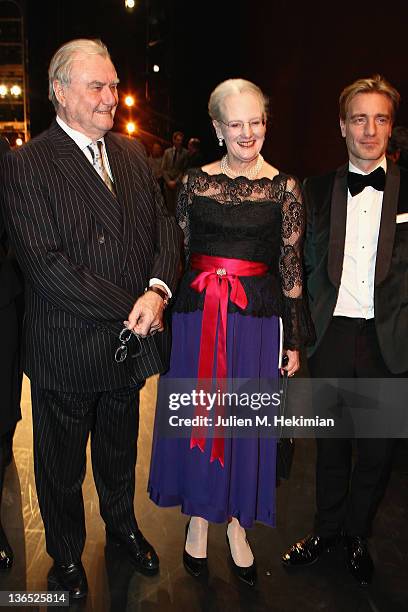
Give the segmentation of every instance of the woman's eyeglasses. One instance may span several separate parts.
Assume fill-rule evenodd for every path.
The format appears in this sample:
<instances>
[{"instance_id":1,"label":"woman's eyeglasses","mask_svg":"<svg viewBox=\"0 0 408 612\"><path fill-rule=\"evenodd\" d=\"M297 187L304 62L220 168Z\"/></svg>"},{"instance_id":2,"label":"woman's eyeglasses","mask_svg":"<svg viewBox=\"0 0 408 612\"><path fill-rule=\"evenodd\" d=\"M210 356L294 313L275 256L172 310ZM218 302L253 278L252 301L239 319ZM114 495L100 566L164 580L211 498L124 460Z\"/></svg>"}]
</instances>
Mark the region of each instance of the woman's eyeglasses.
<instances>
[{"instance_id":1,"label":"woman's eyeglasses","mask_svg":"<svg viewBox=\"0 0 408 612\"><path fill-rule=\"evenodd\" d=\"M251 130L255 132L261 130L265 125L265 120L262 116L261 118L256 118L251 120L247 122L235 120L227 122L220 120L220 122L227 126L232 132L240 133L243 129L246 124L251 128Z\"/></svg>"}]
</instances>

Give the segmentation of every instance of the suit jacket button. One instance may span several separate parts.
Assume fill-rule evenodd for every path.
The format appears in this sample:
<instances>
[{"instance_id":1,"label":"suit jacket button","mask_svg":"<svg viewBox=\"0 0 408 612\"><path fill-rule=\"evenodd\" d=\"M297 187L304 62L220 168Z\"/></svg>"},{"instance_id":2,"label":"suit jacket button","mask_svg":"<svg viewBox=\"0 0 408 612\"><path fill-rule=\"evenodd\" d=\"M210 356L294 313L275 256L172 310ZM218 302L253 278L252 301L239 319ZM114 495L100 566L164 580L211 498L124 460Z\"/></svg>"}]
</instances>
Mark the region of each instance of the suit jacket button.
<instances>
[{"instance_id":1,"label":"suit jacket button","mask_svg":"<svg viewBox=\"0 0 408 612\"><path fill-rule=\"evenodd\" d=\"M105 239L104 235L99 235L98 238L98 242L99 244L103 244L105 243Z\"/></svg>"}]
</instances>

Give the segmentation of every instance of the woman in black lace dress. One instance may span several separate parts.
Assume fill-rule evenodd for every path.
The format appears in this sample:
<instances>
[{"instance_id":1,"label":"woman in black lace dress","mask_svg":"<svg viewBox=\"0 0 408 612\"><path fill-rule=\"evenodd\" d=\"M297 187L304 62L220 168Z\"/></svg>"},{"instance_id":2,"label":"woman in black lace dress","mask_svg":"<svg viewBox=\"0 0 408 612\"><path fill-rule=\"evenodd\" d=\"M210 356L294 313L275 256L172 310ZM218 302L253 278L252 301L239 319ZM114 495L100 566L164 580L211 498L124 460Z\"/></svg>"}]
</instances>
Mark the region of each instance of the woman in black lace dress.
<instances>
[{"instance_id":1,"label":"woman in black lace dress","mask_svg":"<svg viewBox=\"0 0 408 612\"><path fill-rule=\"evenodd\" d=\"M181 505L182 512L191 517L187 525L183 559L186 569L197 577L206 570L208 522L228 522L227 539L235 572L247 584L254 585L256 580L255 561L244 530L257 521L275 526L275 485L276 441L270 437L226 438L206 438L206 429L193 429L190 439L170 439L159 434L158 416L170 406L163 387L169 388L169 379L229 381L240 378L261 379L278 378L282 346L288 358L285 368L290 377L299 369L299 348L313 340L313 329L302 295L301 246L305 220L300 187L297 179L279 171L264 160L260 153L265 138L267 99L256 85L241 79L230 79L220 84L212 93L209 102L209 110L220 146L225 143L227 152L223 158L199 169L190 170L184 178L182 191L179 195L177 217L185 236L186 267L173 310L173 343L170 370L160 382L149 484L150 498L160 506Z\"/></svg>"}]
</instances>

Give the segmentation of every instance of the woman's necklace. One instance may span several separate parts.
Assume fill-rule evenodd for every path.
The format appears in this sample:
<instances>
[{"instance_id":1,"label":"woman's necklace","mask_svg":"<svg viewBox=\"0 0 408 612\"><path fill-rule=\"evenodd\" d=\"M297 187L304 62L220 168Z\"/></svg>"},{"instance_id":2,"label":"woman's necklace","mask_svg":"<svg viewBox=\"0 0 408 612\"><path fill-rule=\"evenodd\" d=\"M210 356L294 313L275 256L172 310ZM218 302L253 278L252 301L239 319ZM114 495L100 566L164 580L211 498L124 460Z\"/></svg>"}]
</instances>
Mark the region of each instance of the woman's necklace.
<instances>
[{"instance_id":1,"label":"woman's necklace","mask_svg":"<svg viewBox=\"0 0 408 612\"><path fill-rule=\"evenodd\" d=\"M235 178L239 176L243 176L251 180L255 179L259 174L264 162L264 159L261 154L258 154L257 162L246 171L240 171L236 172L229 167L228 162L228 155L224 155L220 162L221 172L225 174L231 178Z\"/></svg>"}]
</instances>

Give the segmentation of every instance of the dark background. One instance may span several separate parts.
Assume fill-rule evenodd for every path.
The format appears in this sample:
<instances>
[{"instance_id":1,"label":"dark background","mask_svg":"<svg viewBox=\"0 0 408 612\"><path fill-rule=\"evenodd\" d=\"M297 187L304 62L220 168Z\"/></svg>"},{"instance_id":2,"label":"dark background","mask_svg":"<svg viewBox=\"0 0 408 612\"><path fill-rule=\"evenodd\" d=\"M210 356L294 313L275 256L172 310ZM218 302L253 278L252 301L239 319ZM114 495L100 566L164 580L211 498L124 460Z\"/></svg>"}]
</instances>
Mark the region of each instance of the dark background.
<instances>
[{"instance_id":1,"label":"dark background","mask_svg":"<svg viewBox=\"0 0 408 612\"><path fill-rule=\"evenodd\" d=\"M395 124L408 125L408 79L407 68L408 4L405 0L390 2L363 1L358 2L316 1L302 2L283 0L240 2L228 1L136 0L136 8L130 13L125 9L123 0L27 0L26 32L28 40L31 120L32 137L46 128L54 113L47 97L47 70L50 57L60 44L74 37L99 37L107 44L121 80L121 92L135 91L139 100L134 112L145 141L149 132L169 140L173 129L182 129L188 137L197 136L203 141L206 160L213 159L220 155L207 113L207 101L212 89L225 78L242 76L256 82L271 99L271 117L263 156L281 170L295 173L300 177L325 172L345 161L345 148L338 127L338 97L342 88L357 78L381 73L400 91L403 101ZM123 130L129 112L121 110L117 114L116 129ZM153 62L159 63L161 70L157 76L150 71ZM144 101L147 77L150 102ZM159 41L151 47L145 43Z\"/></svg>"}]
</instances>

